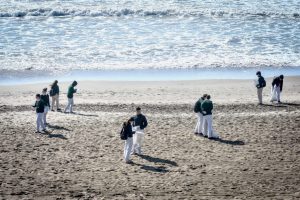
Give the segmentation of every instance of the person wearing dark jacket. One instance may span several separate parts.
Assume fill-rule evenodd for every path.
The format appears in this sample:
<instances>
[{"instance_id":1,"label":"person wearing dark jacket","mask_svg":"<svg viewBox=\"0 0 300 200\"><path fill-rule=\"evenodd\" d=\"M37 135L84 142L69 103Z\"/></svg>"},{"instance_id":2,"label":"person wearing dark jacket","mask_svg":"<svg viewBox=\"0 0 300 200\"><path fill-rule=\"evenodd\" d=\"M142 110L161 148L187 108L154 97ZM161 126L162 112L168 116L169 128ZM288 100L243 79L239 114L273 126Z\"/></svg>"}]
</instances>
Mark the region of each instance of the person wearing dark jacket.
<instances>
[{"instance_id":1,"label":"person wearing dark jacket","mask_svg":"<svg viewBox=\"0 0 300 200\"><path fill-rule=\"evenodd\" d=\"M260 71L259 70L256 74L258 78L257 85L256 83L257 93L260 106L261 104L262 106L262 99L263 89L266 85L266 82L263 76L262 76Z\"/></svg>"},{"instance_id":2,"label":"person wearing dark jacket","mask_svg":"<svg viewBox=\"0 0 300 200\"><path fill-rule=\"evenodd\" d=\"M133 129L135 133L133 137L133 144L132 153L135 154L141 155L142 154L142 150L141 149L144 138L144 129L147 127L148 123L146 118L141 112L141 108L139 107L137 108L136 109L136 114L133 118L134 120L133 125Z\"/></svg>"},{"instance_id":3,"label":"person wearing dark jacket","mask_svg":"<svg viewBox=\"0 0 300 200\"><path fill-rule=\"evenodd\" d=\"M41 133L40 130L41 127L42 129L42 131L46 131L45 124L44 126L43 120L44 110L45 104L43 100L41 100L41 96L40 94L36 94L36 101L33 107L37 108L36 109L36 114L37 118L36 122L37 126L37 130L36 133Z\"/></svg>"},{"instance_id":4,"label":"person wearing dark jacket","mask_svg":"<svg viewBox=\"0 0 300 200\"><path fill-rule=\"evenodd\" d=\"M280 103L281 103L280 98L280 93L282 92L283 86L283 82L284 76L282 75L278 76L280 77L275 77L272 82L272 93L271 102L272 102L276 99L277 102Z\"/></svg>"},{"instance_id":5,"label":"person wearing dark jacket","mask_svg":"<svg viewBox=\"0 0 300 200\"><path fill-rule=\"evenodd\" d=\"M207 130L205 130L203 131L203 135L208 137L209 139L214 138L218 138L218 136L217 135L213 133L212 124L212 118L213 102L209 99L211 99L211 96L209 95L207 95L207 99L203 101L201 105L202 111L204 118L204 122L207 126Z\"/></svg>"},{"instance_id":6,"label":"person wearing dark jacket","mask_svg":"<svg viewBox=\"0 0 300 200\"><path fill-rule=\"evenodd\" d=\"M56 110L58 111L62 110L59 107L59 91L60 93L59 89L58 82L56 79L51 86L50 93L51 98L52 96L52 105L51 107L53 112L54 110L54 106L56 103Z\"/></svg>"},{"instance_id":7,"label":"person wearing dark jacket","mask_svg":"<svg viewBox=\"0 0 300 200\"><path fill-rule=\"evenodd\" d=\"M43 122L46 127L47 124L47 119L46 121L47 114L50 108L50 104L49 95L47 93L47 88L44 88L42 92L41 99L44 103L45 104L44 107L45 105L44 109Z\"/></svg>"},{"instance_id":8,"label":"person wearing dark jacket","mask_svg":"<svg viewBox=\"0 0 300 200\"><path fill-rule=\"evenodd\" d=\"M78 90L73 87L77 86L77 81L73 81L73 83L69 86L67 95L68 99L68 104L64 111L66 113L68 109L70 113L73 113L73 109L74 101L73 99L74 93L78 92L76 91Z\"/></svg>"},{"instance_id":9,"label":"person wearing dark jacket","mask_svg":"<svg viewBox=\"0 0 300 200\"><path fill-rule=\"evenodd\" d=\"M132 124L134 120L135 119L131 118L126 122L124 122L123 126L124 136L126 137L124 149L124 158L126 163L129 164L133 162L130 160L130 156L132 148L133 142L133 134L134 134L132 130Z\"/></svg>"},{"instance_id":10,"label":"person wearing dark jacket","mask_svg":"<svg viewBox=\"0 0 300 200\"><path fill-rule=\"evenodd\" d=\"M195 129L195 134L198 135L203 135L203 117L201 105L204 100L206 99L207 95L208 94L203 94L203 96L195 103L194 110L195 114L196 112L197 118L197 123Z\"/></svg>"}]
</instances>

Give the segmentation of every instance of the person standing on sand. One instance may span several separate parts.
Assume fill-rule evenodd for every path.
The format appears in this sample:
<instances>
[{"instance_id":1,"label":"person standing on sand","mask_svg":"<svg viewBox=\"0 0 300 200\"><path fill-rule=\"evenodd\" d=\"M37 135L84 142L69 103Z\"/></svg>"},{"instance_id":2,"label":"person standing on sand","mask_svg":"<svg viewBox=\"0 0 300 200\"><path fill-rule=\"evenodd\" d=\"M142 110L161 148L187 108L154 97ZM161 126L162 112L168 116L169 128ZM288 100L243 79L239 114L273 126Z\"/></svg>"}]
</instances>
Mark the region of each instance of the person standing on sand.
<instances>
[{"instance_id":1,"label":"person standing on sand","mask_svg":"<svg viewBox=\"0 0 300 200\"><path fill-rule=\"evenodd\" d=\"M78 92L76 91L78 90L73 87L77 86L77 81L73 81L73 83L69 86L67 95L68 99L68 103L67 106L64 111L66 113L68 109L70 113L73 113L73 109L74 101L73 99L74 93Z\"/></svg>"},{"instance_id":2,"label":"person standing on sand","mask_svg":"<svg viewBox=\"0 0 300 200\"><path fill-rule=\"evenodd\" d=\"M127 164L131 164L133 162L130 159L131 149L132 151L133 140L133 136L134 132L132 130L132 124L134 120L135 119L131 118L126 122L124 122L121 133L121 139L125 140L124 153L124 159Z\"/></svg>"},{"instance_id":3,"label":"person standing on sand","mask_svg":"<svg viewBox=\"0 0 300 200\"><path fill-rule=\"evenodd\" d=\"M134 120L133 125L133 130L135 133L133 137L133 144L132 153L135 154L140 155L142 154L142 150L141 149L144 138L144 129L147 127L148 123L146 118L141 112L141 108L139 107L137 108L136 109L136 116L133 117Z\"/></svg>"},{"instance_id":4,"label":"person standing on sand","mask_svg":"<svg viewBox=\"0 0 300 200\"><path fill-rule=\"evenodd\" d=\"M210 95L207 95L206 100L203 101L201 105L201 107L204 119L204 124L208 125L207 126L207 129L203 131L203 135L208 137L210 139L215 138L219 138L218 135L217 135L213 133L212 122L212 116L213 104L211 100L210 101L211 97Z\"/></svg>"},{"instance_id":5,"label":"person standing on sand","mask_svg":"<svg viewBox=\"0 0 300 200\"><path fill-rule=\"evenodd\" d=\"M51 98L52 96L52 107L51 105L52 110L50 111L54 111L54 106L56 103L56 111L60 111L61 109L59 107L59 91L60 93L59 89L58 82L56 79L51 86L50 93L49 91Z\"/></svg>"},{"instance_id":6,"label":"person standing on sand","mask_svg":"<svg viewBox=\"0 0 300 200\"><path fill-rule=\"evenodd\" d=\"M40 94L36 94L36 101L33 107L37 108L36 109L36 114L37 118L36 122L37 124L37 128L36 133L41 133L40 130L41 127L43 132L44 131L45 133L46 129L45 126L43 122L44 110L44 103L42 99L41 101L41 96Z\"/></svg>"},{"instance_id":7,"label":"person standing on sand","mask_svg":"<svg viewBox=\"0 0 300 200\"><path fill-rule=\"evenodd\" d=\"M275 98L278 103L281 103L280 96L281 93L283 88L283 82L284 76L282 75L278 76L280 77L275 77L272 82L272 87L271 98L271 102L275 101Z\"/></svg>"},{"instance_id":8,"label":"person standing on sand","mask_svg":"<svg viewBox=\"0 0 300 200\"><path fill-rule=\"evenodd\" d=\"M262 105L262 97L263 89L266 85L266 82L263 76L262 76L260 71L259 70L256 74L258 78L257 84L256 84L258 99L260 105Z\"/></svg>"},{"instance_id":9,"label":"person standing on sand","mask_svg":"<svg viewBox=\"0 0 300 200\"><path fill-rule=\"evenodd\" d=\"M47 114L50 108L49 94L48 96L47 92L47 88L44 88L42 92L41 99L41 101L42 99L45 105L44 109L43 122L46 127L47 124L47 119L46 121Z\"/></svg>"},{"instance_id":10,"label":"person standing on sand","mask_svg":"<svg viewBox=\"0 0 300 200\"><path fill-rule=\"evenodd\" d=\"M207 95L208 94L203 94L203 96L196 102L194 107L194 111L197 115L197 123L195 129L195 135L203 135L203 120L204 122L203 115L201 105L204 100L206 99Z\"/></svg>"}]
</instances>

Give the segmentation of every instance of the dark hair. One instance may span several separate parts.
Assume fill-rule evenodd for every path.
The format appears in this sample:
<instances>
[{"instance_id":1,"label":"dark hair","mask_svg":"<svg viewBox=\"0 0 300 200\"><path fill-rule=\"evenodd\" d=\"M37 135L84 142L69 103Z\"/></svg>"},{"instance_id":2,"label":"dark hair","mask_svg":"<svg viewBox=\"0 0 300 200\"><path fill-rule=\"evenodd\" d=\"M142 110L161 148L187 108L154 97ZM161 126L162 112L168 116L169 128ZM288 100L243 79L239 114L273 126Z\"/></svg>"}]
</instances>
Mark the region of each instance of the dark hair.
<instances>
[{"instance_id":1,"label":"dark hair","mask_svg":"<svg viewBox=\"0 0 300 200\"><path fill-rule=\"evenodd\" d=\"M72 85L75 86L78 84L77 81L73 81Z\"/></svg>"},{"instance_id":2,"label":"dark hair","mask_svg":"<svg viewBox=\"0 0 300 200\"><path fill-rule=\"evenodd\" d=\"M279 79L284 79L284 76L282 75L278 76L281 78Z\"/></svg>"},{"instance_id":3,"label":"dark hair","mask_svg":"<svg viewBox=\"0 0 300 200\"><path fill-rule=\"evenodd\" d=\"M212 97L209 95L207 95L207 99L210 99Z\"/></svg>"},{"instance_id":4,"label":"dark hair","mask_svg":"<svg viewBox=\"0 0 300 200\"><path fill-rule=\"evenodd\" d=\"M138 107L137 106L136 111L140 111L141 109L142 108Z\"/></svg>"},{"instance_id":5,"label":"dark hair","mask_svg":"<svg viewBox=\"0 0 300 200\"><path fill-rule=\"evenodd\" d=\"M51 85L51 87L55 86L59 83L58 82L56 79Z\"/></svg>"},{"instance_id":6,"label":"dark hair","mask_svg":"<svg viewBox=\"0 0 300 200\"><path fill-rule=\"evenodd\" d=\"M37 95L35 96L40 98L42 96L39 94L35 94Z\"/></svg>"},{"instance_id":7,"label":"dark hair","mask_svg":"<svg viewBox=\"0 0 300 200\"><path fill-rule=\"evenodd\" d=\"M257 70L256 75L261 75L261 73L262 72L258 71Z\"/></svg>"},{"instance_id":8,"label":"dark hair","mask_svg":"<svg viewBox=\"0 0 300 200\"><path fill-rule=\"evenodd\" d=\"M207 96L207 94L203 94L203 96L201 97L206 98Z\"/></svg>"},{"instance_id":9,"label":"dark hair","mask_svg":"<svg viewBox=\"0 0 300 200\"><path fill-rule=\"evenodd\" d=\"M47 88L45 88L44 87L43 92L46 92L47 90Z\"/></svg>"}]
</instances>

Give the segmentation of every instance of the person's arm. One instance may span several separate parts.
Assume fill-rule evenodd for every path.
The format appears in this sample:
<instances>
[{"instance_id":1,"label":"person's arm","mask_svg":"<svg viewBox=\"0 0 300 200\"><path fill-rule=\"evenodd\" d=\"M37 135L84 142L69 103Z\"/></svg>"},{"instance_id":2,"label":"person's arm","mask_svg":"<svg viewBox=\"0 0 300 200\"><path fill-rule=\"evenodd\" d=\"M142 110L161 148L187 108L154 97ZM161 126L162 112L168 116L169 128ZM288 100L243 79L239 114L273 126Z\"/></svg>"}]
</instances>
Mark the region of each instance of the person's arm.
<instances>
[{"instance_id":1,"label":"person's arm","mask_svg":"<svg viewBox=\"0 0 300 200\"><path fill-rule=\"evenodd\" d=\"M146 118L144 115L142 124L140 128L143 129L147 127L148 123Z\"/></svg>"},{"instance_id":2,"label":"person's arm","mask_svg":"<svg viewBox=\"0 0 300 200\"><path fill-rule=\"evenodd\" d=\"M37 107L37 102L35 101L34 105L31 107Z\"/></svg>"},{"instance_id":3,"label":"person's arm","mask_svg":"<svg viewBox=\"0 0 300 200\"><path fill-rule=\"evenodd\" d=\"M60 89L59 91L59 86L57 84L57 93L59 96Z\"/></svg>"},{"instance_id":4,"label":"person's arm","mask_svg":"<svg viewBox=\"0 0 300 200\"><path fill-rule=\"evenodd\" d=\"M282 92L283 86L283 80L281 80L280 83L280 92Z\"/></svg>"},{"instance_id":5,"label":"person's arm","mask_svg":"<svg viewBox=\"0 0 300 200\"><path fill-rule=\"evenodd\" d=\"M211 103L211 110L213 110L213 103Z\"/></svg>"},{"instance_id":6,"label":"person's arm","mask_svg":"<svg viewBox=\"0 0 300 200\"><path fill-rule=\"evenodd\" d=\"M204 102L201 104L202 114L206 114L206 109L205 102Z\"/></svg>"},{"instance_id":7,"label":"person's arm","mask_svg":"<svg viewBox=\"0 0 300 200\"><path fill-rule=\"evenodd\" d=\"M257 88L261 88L263 79L261 78L263 77L259 77L258 82L258 84L256 86Z\"/></svg>"}]
</instances>

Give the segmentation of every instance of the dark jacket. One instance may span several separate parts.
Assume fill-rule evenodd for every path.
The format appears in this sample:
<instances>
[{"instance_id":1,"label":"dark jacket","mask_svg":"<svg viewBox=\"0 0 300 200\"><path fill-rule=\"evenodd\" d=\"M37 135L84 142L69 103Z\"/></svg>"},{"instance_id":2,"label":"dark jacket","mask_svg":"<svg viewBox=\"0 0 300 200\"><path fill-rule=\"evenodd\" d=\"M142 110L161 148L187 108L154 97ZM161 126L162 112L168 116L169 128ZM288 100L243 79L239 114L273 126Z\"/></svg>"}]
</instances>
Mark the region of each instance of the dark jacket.
<instances>
[{"instance_id":1,"label":"dark jacket","mask_svg":"<svg viewBox=\"0 0 300 200\"><path fill-rule=\"evenodd\" d=\"M71 85L70 87L69 85L67 96L69 98L73 98L73 94L76 93L76 89L73 88L76 86Z\"/></svg>"},{"instance_id":2,"label":"dark jacket","mask_svg":"<svg viewBox=\"0 0 300 200\"><path fill-rule=\"evenodd\" d=\"M261 88L265 87L265 82L266 84L264 77L260 76L258 78L258 84L256 86L257 88Z\"/></svg>"},{"instance_id":3,"label":"dark jacket","mask_svg":"<svg viewBox=\"0 0 300 200\"><path fill-rule=\"evenodd\" d=\"M202 110L201 105L204 100L202 96L195 104L194 108L194 112L197 113L199 112L202 113Z\"/></svg>"},{"instance_id":4,"label":"dark jacket","mask_svg":"<svg viewBox=\"0 0 300 200\"><path fill-rule=\"evenodd\" d=\"M43 100L45 105L46 106L50 107L49 95L47 94L43 95L41 95L41 100Z\"/></svg>"},{"instance_id":5,"label":"dark jacket","mask_svg":"<svg viewBox=\"0 0 300 200\"><path fill-rule=\"evenodd\" d=\"M213 114L212 113L213 108L213 104L212 101L207 99L208 100L204 100L201 105L202 111L204 116L209 115Z\"/></svg>"},{"instance_id":6,"label":"dark jacket","mask_svg":"<svg viewBox=\"0 0 300 200\"><path fill-rule=\"evenodd\" d=\"M41 101L36 101L33 107L37 108L36 109L36 113L44 113L44 108L45 104L43 100L39 100Z\"/></svg>"},{"instance_id":7,"label":"dark jacket","mask_svg":"<svg viewBox=\"0 0 300 200\"><path fill-rule=\"evenodd\" d=\"M283 80L280 80L280 77L275 77L273 80L272 84L273 88L275 84L278 88L278 85L280 87L280 91L282 91L283 85Z\"/></svg>"},{"instance_id":8,"label":"dark jacket","mask_svg":"<svg viewBox=\"0 0 300 200\"><path fill-rule=\"evenodd\" d=\"M53 90L53 95L59 94L60 90L59 92L59 86L58 85L55 85L51 86L51 88L52 92Z\"/></svg>"},{"instance_id":9,"label":"dark jacket","mask_svg":"<svg viewBox=\"0 0 300 200\"><path fill-rule=\"evenodd\" d=\"M134 126L140 126L140 129L142 129L146 128L148 124L147 121L146 117L144 115L140 114L138 115L137 115L133 117L134 119L133 127Z\"/></svg>"},{"instance_id":10,"label":"dark jacket","mask_svg":"<svg viewBox=\"0 0 300 200\"><path fill-rule=\"evenodd\" d=\"M129 138L133 137L132 125L129 123L124 123L123 126L124 130L124 134L126 139Z\"/></svg>"}]
</instances>

